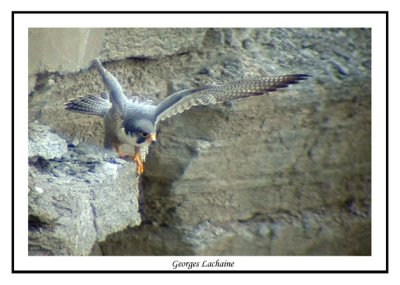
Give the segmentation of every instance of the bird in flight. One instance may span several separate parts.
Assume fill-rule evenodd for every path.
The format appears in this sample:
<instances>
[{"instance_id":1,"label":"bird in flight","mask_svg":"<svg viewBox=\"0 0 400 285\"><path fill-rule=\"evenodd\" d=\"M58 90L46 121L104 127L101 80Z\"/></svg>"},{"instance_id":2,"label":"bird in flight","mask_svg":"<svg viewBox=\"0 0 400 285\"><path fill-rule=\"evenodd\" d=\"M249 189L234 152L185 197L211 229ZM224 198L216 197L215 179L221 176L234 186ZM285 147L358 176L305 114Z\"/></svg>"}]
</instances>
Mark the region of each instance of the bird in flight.
<instances>
[{"instance_id":1,"label":"bird in flight","mask_svg":"<svg viewBox=\"0 0 400 285\"><path fill-rule=\"evenodd\" d=\"M198 88L182 90L167 97L157 105L151 103L128 99L125 95L121 86L116 78L104 68L99 59L95 59L93 63L97 68L109 93L107 97L90 95L71 100L65 104L65 110L103 117L105 130L104 145L105 149L114 147L120 157L126 156L120 150L121 144L129 144L134 146L134 154L132 159L136 164L138 177L144 172L143 162L149 146L156 141L156 133L158 123L170 117L183 112L194 106L222 103L229 100L266 94L299 82L308 78L308 74L292 74L280 76L269 76L235 80L225 83L208 85Z\"/></svg>"}]
</instances>

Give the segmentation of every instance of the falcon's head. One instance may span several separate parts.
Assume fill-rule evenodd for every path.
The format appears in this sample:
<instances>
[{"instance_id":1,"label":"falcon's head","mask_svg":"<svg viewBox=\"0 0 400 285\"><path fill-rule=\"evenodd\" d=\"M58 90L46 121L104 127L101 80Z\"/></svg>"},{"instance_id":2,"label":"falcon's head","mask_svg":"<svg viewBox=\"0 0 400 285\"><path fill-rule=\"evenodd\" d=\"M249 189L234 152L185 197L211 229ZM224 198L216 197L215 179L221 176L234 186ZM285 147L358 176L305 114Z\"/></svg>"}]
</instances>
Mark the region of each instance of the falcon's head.
<instances>
[{"instance_id":1,"label":"falcon's head","mask_svg":"<svg viewBox=\"0 0 400 285\"><path fill-rule=\"evenodd\" d=\"M156 142L156 129L153 123L149 120L142 119L140 120L128 120L124 122L124 127L126 135L131 136L129 137L134 137L136 141L137 146L146 142L150 144Z\"/></svg>"}]
</instances>

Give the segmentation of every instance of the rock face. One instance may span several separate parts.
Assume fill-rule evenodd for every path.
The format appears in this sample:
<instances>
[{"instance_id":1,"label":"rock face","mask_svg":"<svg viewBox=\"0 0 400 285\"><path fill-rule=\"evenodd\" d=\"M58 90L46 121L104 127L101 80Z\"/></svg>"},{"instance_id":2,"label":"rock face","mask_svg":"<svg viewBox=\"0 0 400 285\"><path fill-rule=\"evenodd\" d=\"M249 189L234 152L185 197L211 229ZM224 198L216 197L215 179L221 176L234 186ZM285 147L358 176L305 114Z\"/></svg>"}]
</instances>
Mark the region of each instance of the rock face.
<instances>
[{"instance_id":1,"label":"rock face","mask_svg":"<svg viewBox=\"0 0 400 285\"><path fill-rule=\"evenodd\" d=\"M137 200L138 194L137 183L131 164L120 159L115 159L115 155L90 145L80 144L76 146L70 143L67 150L67 142L54 133L47 127L34 122L29 127L29 237L29 254L34 255L88 255L96 242L104 241L108 234L120 231L129 226L139 225L141 221Z\"/></svg>"},{"instance_id":2,"label":"rock face","mask_svg":"<svg viewBox=\"0 0 400 285\"><path fill-rule=\"evenodd\" d=\"M173 92L229 79L267 74L307 73L313 75L310 79L288 89L255 98L244 99L208 107L196 107L159 125L158 143L151 148L145 164L145 172L138 184L134 180L132 162L115 159L115 154L94 146L102 146L102 119L67 112L61 109L67 100L79 96L104 92L105 88L96 70L87 64L75 68L84 70L77 73L36 71L31 74L35 79L30 95L29 116L31 121L37 120L63 136L80 141L84 151L79 147L69 148L65 155L65 144L55 148L53 157L44 157L30 164L30 220L30 254L157 255L371 255L371 110L370 71L371 31L367 29L104 29L99 57L118 79L126 92L158 102ZM75 183L57 183L58 179L49 180L50 171L43 169L55 169L57 175ZM137 210L137 186L140 193L141 225ZM46 228L55 224L52 237L45 236ZM58 203L46 202L43 195L48 195ZM99 43L88 40L86 49ZM71 170L69 165L72 161L80 168Z\"/></svg>"}]
</instances>

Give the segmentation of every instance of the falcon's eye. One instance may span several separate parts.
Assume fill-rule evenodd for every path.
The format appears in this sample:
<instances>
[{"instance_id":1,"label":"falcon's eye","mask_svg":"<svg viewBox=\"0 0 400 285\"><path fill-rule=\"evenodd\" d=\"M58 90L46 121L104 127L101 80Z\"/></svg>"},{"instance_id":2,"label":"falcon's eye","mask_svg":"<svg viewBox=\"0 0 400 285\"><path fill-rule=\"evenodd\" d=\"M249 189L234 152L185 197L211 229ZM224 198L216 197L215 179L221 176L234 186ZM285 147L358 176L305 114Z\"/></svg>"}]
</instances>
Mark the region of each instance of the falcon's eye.
<instances>
[{"instance_id":1,"label":"falcon's eye","mask_svg":"<svg viewBox=\"0 0 400 285\"><path fill-rule=\"evenodd\" d=\"M148 137L149 134L145 132L141 132L141 135L144 137Z\"/></svg>"}]
</instances>

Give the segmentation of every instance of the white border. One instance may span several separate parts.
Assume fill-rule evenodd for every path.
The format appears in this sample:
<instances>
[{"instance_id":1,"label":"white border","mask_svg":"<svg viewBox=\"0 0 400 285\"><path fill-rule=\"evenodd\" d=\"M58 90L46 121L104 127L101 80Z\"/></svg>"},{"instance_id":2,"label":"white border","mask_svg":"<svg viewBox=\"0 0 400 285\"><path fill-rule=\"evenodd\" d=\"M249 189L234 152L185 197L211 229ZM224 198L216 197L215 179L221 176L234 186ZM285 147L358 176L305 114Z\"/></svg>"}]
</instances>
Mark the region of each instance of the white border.
<instances>
[{"instance_id":1,"label":"white border","mask_svg":"<svg viewBox=\"0 0 400 285\"><path fill-rule=\"evenodd\" d=\"M386 127L386 91L385 78L386 74L385 19L384 14L221 14L28 14L15 14L15 88L14 99L16 103L15 116L15 151L15 194L15 270L172 270L173 260L190 261L214 260L218 257L74 257L29 257L27 245L27 148L28 101L20 98L27 98L28 83L27 79L28 69L28 28L35 27L215 27L372 27L372 150L372 257L220 257L219 260L235 261L234 270L384 270L386 249L385 229L386 213L385 203L386 167Z\"/></svg>"}]
</instances>

